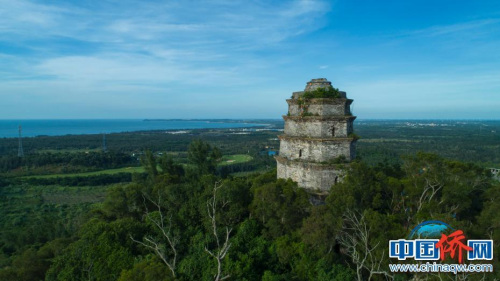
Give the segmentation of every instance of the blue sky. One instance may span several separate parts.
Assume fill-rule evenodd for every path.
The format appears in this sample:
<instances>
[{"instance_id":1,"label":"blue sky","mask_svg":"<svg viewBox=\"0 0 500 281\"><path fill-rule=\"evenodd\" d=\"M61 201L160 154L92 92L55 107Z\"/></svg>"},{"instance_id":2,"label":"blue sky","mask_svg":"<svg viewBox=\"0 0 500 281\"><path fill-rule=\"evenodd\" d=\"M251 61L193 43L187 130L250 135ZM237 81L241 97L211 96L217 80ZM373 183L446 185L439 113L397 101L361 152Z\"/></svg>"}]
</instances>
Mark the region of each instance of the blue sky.
<instances>
[{"instance_id":1,"label":"blue sky","mask_svg":"<svg viewBox=\"0 0 500 281\"><path fill-rule=\"evenodd\" d=\"M79 118L278 118L287 111L285 99L294 91L302 90L309 79L325 77L354 99L353 111L360 118L401 118L500 119L500 1L249 1L223 0L205 1L105 1L67 1L0 0L0 119Z\"/></svg>"}]
</instances>

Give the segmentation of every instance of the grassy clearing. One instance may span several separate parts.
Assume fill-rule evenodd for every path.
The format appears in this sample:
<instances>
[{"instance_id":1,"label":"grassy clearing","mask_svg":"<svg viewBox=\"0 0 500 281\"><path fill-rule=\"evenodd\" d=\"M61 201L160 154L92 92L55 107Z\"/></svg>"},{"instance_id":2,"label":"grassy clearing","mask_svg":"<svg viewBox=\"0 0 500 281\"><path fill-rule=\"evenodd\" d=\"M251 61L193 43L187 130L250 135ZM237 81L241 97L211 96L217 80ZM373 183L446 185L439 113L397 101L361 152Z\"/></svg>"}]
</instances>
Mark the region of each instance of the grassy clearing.
<instances>
[{"instance_id":1,"label":"grassy clearing","mask_svg":"<svg viewBox=\"0 0 500 281\"><path fill-rule=\"evenodd\" d=\"M78 173L68 173L64 174L62 173L46 175L36 175L20 177L25 179L34 178L45 178L68 177L79 177L101 175L106 174L131 173L144 173L144 167L124 167L124 168L101 170L101 171L86 172ZM244 154L236 154L234 155L226 155L222 157L222 161L218 164L221 166L243 163L251 161L253 158L252 156Z\"/></svg>"},{"instance_id":2,"label":"grassy clearing","mask_svg":"<svg viewBox=\"0 0 500 281\"><path fill-rule=\"evenodd\" d=\"M60 174L42 175L38 175L22 177L23 178L45 178L66 177L89 176L91 176L107 174L130 173L140 173L144 172L144 168L142 167L123 167L125 168L111 169L91 172L77 173Z\"/></svg>"},{"instance_id":3,"label":"grassy clearing","mask_svg":"<svg viewBox=\"0 0 500 281\"><path fill-rule=\"evenodd\" d=\"M245 177L256 174L260 174L265 173L271 170L268 168L263 168L261 169L256 170L252 171L248 171L242 172L231 173L232 176L237 177Z\"/></svg>"},{"instance_id":4,"label":"grassy clearing","mask_svg":"<svg viewBox=\"0 0 500 281\"><path fill-rule=\"evenodd\" d=\"M361 139L357 141L362 142L373 143L390 142L406 142L417 143L421 141L419 140L401 139L379 138L381 139Z\"/></svg>"},{"instance_id":5,"label":"grassy clearing","mask_svg":"<svg viewBox=\"0 0 500 281\"><path fill-rule=\"evenodd\" d=\"M252 156L244 154L237 154L233 155L226 155L222 157L222 161L218 164L221 166L236 164L248 162L252 160L253 158Z\"/></svg>"},{"instance_id":6,"label":"grassy clearing","mask_svg":"<svg viewBox=\"0 0 500 281\"><path fill-rule=\"evenodd\" d=\"M98 152L102 151L102 148L86 148L84 149L41 149L36 151L39 153L76 153L87 152L85 153L92 152Z\"/></svg>"},{"instance_id":7,"label":"grassy clearing","mask_svg":"<svg viewBox=\"0 0 500 281\"><path fill-rule=\"evenodd\" d=\"M91 203L102 202L105 197L107 189L114 185L108 185L104 186L94 186L90 187L86 186L80 187L69 187L53 186L49 186L37 187L44 190L41 193L45 203L50 204L74 204Z\"/></svg>"}]
</instances>

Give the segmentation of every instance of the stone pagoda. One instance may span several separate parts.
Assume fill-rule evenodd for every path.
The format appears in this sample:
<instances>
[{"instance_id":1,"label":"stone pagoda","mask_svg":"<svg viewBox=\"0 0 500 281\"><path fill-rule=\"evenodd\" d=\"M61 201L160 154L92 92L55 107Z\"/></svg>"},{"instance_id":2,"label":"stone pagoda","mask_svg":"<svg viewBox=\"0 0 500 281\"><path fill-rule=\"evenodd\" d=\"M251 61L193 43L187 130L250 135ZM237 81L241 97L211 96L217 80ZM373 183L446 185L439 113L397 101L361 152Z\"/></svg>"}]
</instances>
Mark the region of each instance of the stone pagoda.
<instances>
[{"instance_id":1,"label":"stone pagoda","mask_svg":"<svg viewBox=\"0 0 500 281\"><path fill-rule=\"evenodd\" d=\"M345 167L355 156L355 146L357 138L353 133L353 122L356 117L351 115L350 106L353 100L346 98L346 93L333 88L328 80L324 78L320 78L309 81L304 91L294 92L291 98L287 99L288 107L288 114L283 117L285 123L284 134L279 136L280 142L279 156L275 157L277 161L277 178L289 178L298 183L299 187L306 188L310 193L327 194L332 186L342 180Z\"/></svg>"}]
</instances>

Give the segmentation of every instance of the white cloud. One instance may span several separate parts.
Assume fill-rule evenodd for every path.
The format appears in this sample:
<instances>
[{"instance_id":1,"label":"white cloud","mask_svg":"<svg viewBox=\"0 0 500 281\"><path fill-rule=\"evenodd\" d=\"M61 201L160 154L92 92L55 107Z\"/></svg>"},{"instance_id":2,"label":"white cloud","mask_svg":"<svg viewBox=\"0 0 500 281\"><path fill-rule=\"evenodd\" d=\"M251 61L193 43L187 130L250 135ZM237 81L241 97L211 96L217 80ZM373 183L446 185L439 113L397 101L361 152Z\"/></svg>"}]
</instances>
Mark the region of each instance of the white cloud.
<instances>
[{"instance_id":1,"label":"white cloud","mask_svg":"<svg viewBox=\"0 0 500 281\"><path fill-rule=\"evenodd\" d=\"M34 68L39 76L48 77L53 80L69 81L91 83L98 85L108 84L110 86L115 86L121 84L131 84L135 83L154 84L162 84L177 81L181 83L192 84L209 84L218 82L222 80L231 78L231 72L225 69L207 66L202 68L197 68L187 65L183 65L162 60L155 59L148 56L144 56L127 54L102 54L98 56L75 56L61 57L45 60Z\"/></svg>"},{"instance_id":2,"label":"white cloud","mask_svg":"<svg viewBox=\"0 0 500 281\"><path fill-rule=\"evenodd\" d=\"M462 34L471 32L484 31L485 27L497 24L500 22L500 19L486 19L484 20L478 20L459 23L444 25L433 26L423 29L417 30L410 32L410 34L428 37L432 37L441 36Z\"/></svg>"},{"instance_id":3,"label":"white cloud","mask_svg":"<svg viewBox=\"0 0 500 281\"><path fill-rule=\"evenodd\" d=\"M183 45L181 39L189 38L190 42L197 40L228 43L240 40L253 40L254 45L260 42L278 42L292 36L318 28L317 22L329 9L327 2L313 0L268 2L238 1L223 1L215 2L195 1L191 5L167 4L161 2L121 1L112 5L104 3L98 6L87 7L83 1L80 6L71 5L57 6L36 3L25 0L0 0L0 30L8 31L12 36L16 34L19 38L63 36L85 41L109 42L139 40L149 40L155 42L174 42Z\"/></svg>"},{"instance_id":4,"label":"white cloud","mask_svg":"<svg viewBox=\"0 0 500 281\"><path fill-rule=\"evenodd\" d=\"M193 108L191 101L213 105L214 112L222 112L221 108L233 108L236 114L253 104L258 108L276 108L276 114L281 114L286 104L281 100L315 76L329 78L356 100L357 108L365 108L370 112L375 104L387 108L389 104L402 108L407 104L428 106L436 99L442 104L467 103L471 93L478 93L473 98L478 107L484 103L479 97L486 98L500 88L497 70L499 20L494 18L437 26L374 38L360 31L358 39L349 38L349 30L336 30L330 17L334 0L259 1L144 1L124 0L59 2L35 0L0 0L0 46L10 46L0 50L0 95L10 97L2 101L12 109L20 103L12 97L25 97L46 104L60 104L90 109L111 102L123 111L135 107L176 110ZM314 40L308 35L315 31L322 34ZM431 68L434 73L425 73Z\"/></svg>"},{"instance_id":5,"label":"white cloud","mask_svg":"<svg viewBox=\"0 0 500 281\"><path fill-rule=\"evenodd\" d=\"M21 64L29 64L30 68L17 69L17 76L83 81L90 83L107 81L121 83L125 81L133 82L164 83L177 80L182 81L184 77L196 77L195 82L213 84L224 79L234 84L239 81L233 75L255 69L262 69L270 64L267 60L253 55L254 50L259 50L270 44L280 44L289 38L305 32L315 30L321 26L321 19L329 9L327 2L309 0L268 2L252 1L195 1L190 4L134 1L65 3L59 6L32 1L22 0L16 1L0 0L0 16L0 30L9 31L0 35L0 39L30 50L31 54L17 57ZM0 72L12 71L15 63L0 66ZM58 43L58 40L69 41L68 46ZM273 65L279 64L279 60L274 60Z\"/></svg>"}]
</instances>

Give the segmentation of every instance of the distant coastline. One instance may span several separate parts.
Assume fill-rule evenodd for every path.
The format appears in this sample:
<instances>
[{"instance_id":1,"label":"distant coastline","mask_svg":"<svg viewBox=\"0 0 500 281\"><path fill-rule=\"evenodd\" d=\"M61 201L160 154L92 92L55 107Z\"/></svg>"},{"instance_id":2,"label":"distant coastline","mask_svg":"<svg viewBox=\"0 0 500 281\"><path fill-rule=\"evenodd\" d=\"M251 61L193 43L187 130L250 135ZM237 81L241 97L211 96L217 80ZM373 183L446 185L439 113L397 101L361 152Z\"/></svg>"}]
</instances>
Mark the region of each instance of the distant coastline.
<instances>
[{"instance_id":1,"label":"distant coastline","mask_svg":"<svg viewBox=\"0 0 500 281\"><path fill-rule=\"evenodd\" d=\"M279 121L283 119L279 118L275 119L143 119L143 121L148 122L160 122L179 121L200 122L221 123L258 123L272 121Z\"/></svg>"},{"instance_id":2,"label":"distant coastline","mask_svg":"<svg viewBox=\"0 0 500 281\"><path fill-rule=\"evenodd\" d=\"M22 126L22 137L49 136L75 135L96 134L101 134L142 131L153 131L162 130L166 131L175 130L206 129L220 129L241 128L264 127L269 126L275 121L259 119L190 119L76 119L44 120L0 120L0 138L14 138L18 136L18 127Z\"/></svg>"},{"instance_id":3,"label":"distant coastline","mask_svg":"<svg viewBox=\"0 0 500 281\"><path fill-rule=\"evenodd\" d=\"M233 129L240 128L270 129L283 128L283 119L35 119L13 120L0 120L0 138L18 138L18 126L22 125L22 136L27 137L102 134L150 131L167 131L205 129ZM354 122L358 124L367 123L398 123L402 126L452 126L466 123L486 126L500 122L500 120L491 120L474 119L470 120L450 119L358 119Z\"/></svg>"}]
</instances>

